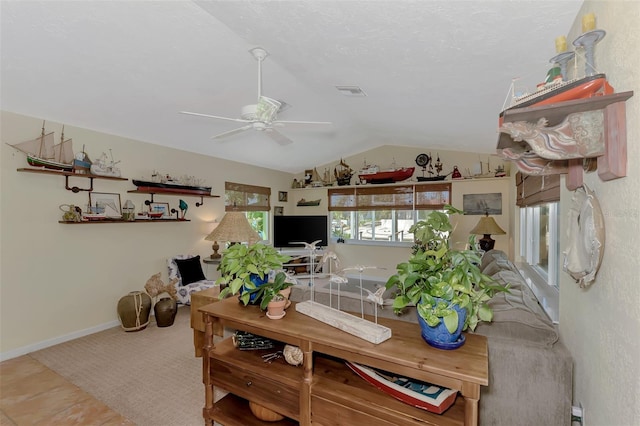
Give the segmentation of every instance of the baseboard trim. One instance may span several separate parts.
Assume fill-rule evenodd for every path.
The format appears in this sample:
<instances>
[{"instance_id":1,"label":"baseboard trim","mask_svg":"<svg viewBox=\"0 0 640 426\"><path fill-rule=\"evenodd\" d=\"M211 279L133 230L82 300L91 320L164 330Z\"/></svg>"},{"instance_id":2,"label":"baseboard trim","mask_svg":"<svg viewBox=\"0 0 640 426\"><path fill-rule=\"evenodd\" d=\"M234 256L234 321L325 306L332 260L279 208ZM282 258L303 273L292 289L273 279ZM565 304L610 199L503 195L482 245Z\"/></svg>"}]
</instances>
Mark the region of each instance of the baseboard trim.
<instances>
[{"instance_id":1,"label":"baseboard trim","mask_svg":"<svg viewBox=\"0 0 640 426\"><path fill-rule=\"evenodd\" d=\"M69 341L92 334L121 325L118 320L108 322L89 328L77 331L64 335L49 339L9 351L4 352L0 352L0 362L14 358L59 344Z\"/></svg>"}]
</instances>

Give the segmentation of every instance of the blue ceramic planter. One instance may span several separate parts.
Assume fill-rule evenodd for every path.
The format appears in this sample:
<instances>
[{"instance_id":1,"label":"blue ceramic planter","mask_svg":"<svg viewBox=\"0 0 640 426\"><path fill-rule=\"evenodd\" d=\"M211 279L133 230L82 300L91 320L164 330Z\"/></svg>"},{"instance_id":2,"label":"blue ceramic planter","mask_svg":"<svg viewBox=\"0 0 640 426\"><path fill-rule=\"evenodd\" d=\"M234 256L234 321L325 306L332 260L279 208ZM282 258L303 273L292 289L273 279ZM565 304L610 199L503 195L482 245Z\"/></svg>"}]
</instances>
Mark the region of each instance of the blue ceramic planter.
<instances>
[{"instance_id":1,"label":"blue ceramic planter","mask_svg":"<svg viewBox=\"0 0 640 426\"><path fill-rule=\"evenodd\" d=\"M268 281L268 277L266 274L262 280L259 275L255 274L251 274L250 277L251 282L258 288L262 285ZM257 294L253 292L250 296L249 303L253 304L257 303ZM243 293L246 289L245 285L243 286Z\"/></svg>"},{"instance_id":2,"label":"blue ceramic planter","mask_svg":"<svg viewBox=\"0 0 640 426\"><path fill-rule=\"evenodd\" d=\"M457 305L453 305L458 314L458 326L454 334L450 333L442 321L437 326L433 327L429 326L423 318L416 312L421 330L421 335L425 342L432 346L442 349L454 349L461 346L465 341L464 337L461 333L467 314L467 310Z\"/></svg>"}]
</instances>

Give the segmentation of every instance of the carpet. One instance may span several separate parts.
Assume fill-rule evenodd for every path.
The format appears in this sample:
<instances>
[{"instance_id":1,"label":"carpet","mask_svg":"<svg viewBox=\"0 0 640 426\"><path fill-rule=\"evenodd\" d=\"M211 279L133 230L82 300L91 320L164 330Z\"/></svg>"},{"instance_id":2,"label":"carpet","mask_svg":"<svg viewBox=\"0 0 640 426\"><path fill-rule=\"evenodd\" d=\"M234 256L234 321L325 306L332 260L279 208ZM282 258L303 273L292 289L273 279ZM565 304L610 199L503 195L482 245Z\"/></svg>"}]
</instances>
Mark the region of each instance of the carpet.
<instances>
[{"instance_id":1,"label":"carpet","mask_svg":"<svg viewBox=\"0 0 640 426\"><path fill-rule=\"evenodd\" d=\"M195 359L189 307L180 307L173 326L158 328L153 320L145 330L134 332L126 332L117 327L38 351L30 355L68 380L140 426L199 426L203 425L202 410L204 403L204 388L202 384L202 363L200 357Z\"/></svg>"}]
</instances>

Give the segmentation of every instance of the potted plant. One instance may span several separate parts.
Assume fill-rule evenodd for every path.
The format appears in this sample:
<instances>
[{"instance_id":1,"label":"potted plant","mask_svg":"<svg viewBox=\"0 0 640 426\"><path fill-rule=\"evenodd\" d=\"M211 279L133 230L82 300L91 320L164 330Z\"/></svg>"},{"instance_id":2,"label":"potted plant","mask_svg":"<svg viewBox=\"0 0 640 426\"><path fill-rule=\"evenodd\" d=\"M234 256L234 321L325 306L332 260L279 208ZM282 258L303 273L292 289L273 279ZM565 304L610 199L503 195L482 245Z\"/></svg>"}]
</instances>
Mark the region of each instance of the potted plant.
<instances>
[{"instance_id":1,"label":"potted plant","mask_svg":"<svg viewBox=\"0 0 640 426\"><path fill-rule=\"evenodd\" d=\"M281 271L275 275L273 281L269 281L251 291L250 294L255 295L256 299L260 301L260 308L263 310L267 309L267 316L272 319L279 319L284 316L284 312L289 302L288 297L292 283L287 281L287 277L285 273Z\"/></svg>"},{"instance_id":2,"label":"potted plant","mask_svg":"<svg viewBox=\"0 0 640 426\"><path fill-rule=\"evenodd\" d=\"M465 342L461 331L468 329L474 330L480 321L492 321L493 312L487 303L497 291L508 291L506 287L498 284L479 269L481 254L475 250L475 236L470 237L471 250L455 250L450 247L449 237L453 228L448 215L464 213L448 204L445 208L446 213L435 211L431 212L426 220L417 223L409 229L414 235L415 241L409 261L397 264L397 273L389 278L386 284L388 290L396 285L398 292L394 300L393 308L395 313L399 314L408 306L415 305L422 331L422 336L430 345L446 349L452 349L460 346Z\"/></svg>"},{"instance_id":3,"label":"potted plant","mask_svg":"<svg viewBox=\"0 0 640 426\"><path fill-rule=\"evenodd\" d=\"M219 266L221 276L215 283L228 285L220 293L220 299L240 292L240 299L245 305L251 302L256 303L258 295L254 290L267 282L270 271L281 269L284 263L291 260L290 256L282 255L273 247L258 243L252 245L234 244L225 250Z\"/></svg>"}]
</instances>

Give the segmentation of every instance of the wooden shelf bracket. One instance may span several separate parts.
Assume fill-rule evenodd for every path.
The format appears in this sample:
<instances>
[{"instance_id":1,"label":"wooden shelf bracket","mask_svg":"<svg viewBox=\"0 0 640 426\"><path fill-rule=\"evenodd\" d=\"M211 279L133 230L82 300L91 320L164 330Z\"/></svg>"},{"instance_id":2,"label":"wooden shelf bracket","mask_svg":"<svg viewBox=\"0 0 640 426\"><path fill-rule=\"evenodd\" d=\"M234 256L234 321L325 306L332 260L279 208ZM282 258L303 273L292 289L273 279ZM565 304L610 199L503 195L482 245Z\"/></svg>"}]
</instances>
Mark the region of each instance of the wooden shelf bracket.
<instances>
[{"instance_id":1,"label":"wooden shelf bracket","mask_svg":"<svg viewBox=\"0 0 640 426\"><path fill-rule=\"evenodd\" d=\"M505 111L503 125L499 128L500 134L497 148L501 151L503 158L513 162L521 173L529 175L567 174L566 185L569 190L574 190L583 185L583 171L589 171L596 158L598 174L601 180L606 181L626 176L627 155L626 140L626 110L625 101L633 95L633 91L606 95L542 106L521 108Z\"/></svg>"}]
</instances>

